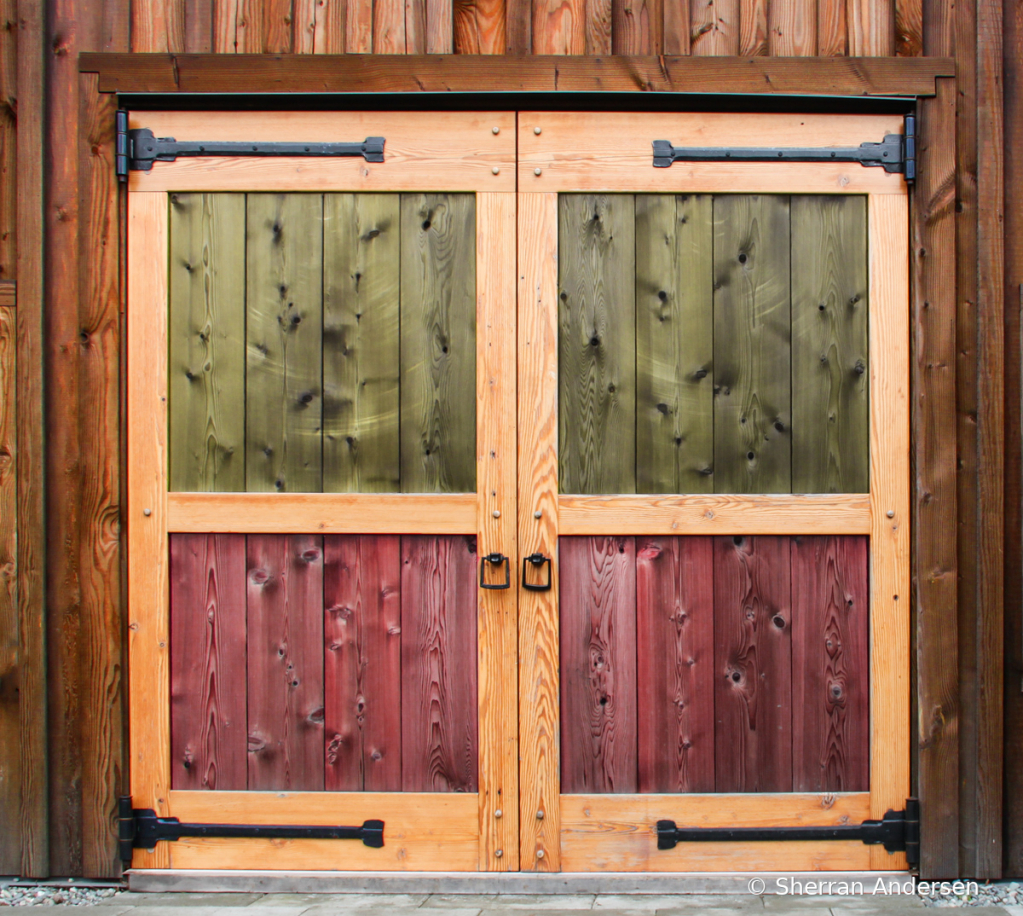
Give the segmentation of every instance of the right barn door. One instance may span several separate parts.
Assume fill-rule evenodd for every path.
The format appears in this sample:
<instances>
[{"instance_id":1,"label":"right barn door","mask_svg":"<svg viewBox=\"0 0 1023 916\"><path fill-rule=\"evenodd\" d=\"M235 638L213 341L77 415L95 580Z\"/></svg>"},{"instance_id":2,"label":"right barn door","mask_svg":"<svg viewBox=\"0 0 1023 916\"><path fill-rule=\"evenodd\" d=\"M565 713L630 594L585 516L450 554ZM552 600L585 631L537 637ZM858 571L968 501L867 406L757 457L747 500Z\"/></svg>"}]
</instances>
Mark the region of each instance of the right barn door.
<instances>
[{"instance_id":1,"label":"right barn door","mask_svg":"<svg viewBox=\"0 0 1023 916\"><path fill-rule=\"evenodd\" d=\"M521 867L541 871L889 870L906 868L905 856L853 839L688 840L659 850L656 822L671 819L681 828L764 828L860 824L904 807L909 788L909 545L908 206L904 175L852 161L675 161L655 168L651 144L659 140L684 148L854 148L903 131L902 118L893 116L523 113L519 115L519 436Z\"/></svg>"}]
</instances>

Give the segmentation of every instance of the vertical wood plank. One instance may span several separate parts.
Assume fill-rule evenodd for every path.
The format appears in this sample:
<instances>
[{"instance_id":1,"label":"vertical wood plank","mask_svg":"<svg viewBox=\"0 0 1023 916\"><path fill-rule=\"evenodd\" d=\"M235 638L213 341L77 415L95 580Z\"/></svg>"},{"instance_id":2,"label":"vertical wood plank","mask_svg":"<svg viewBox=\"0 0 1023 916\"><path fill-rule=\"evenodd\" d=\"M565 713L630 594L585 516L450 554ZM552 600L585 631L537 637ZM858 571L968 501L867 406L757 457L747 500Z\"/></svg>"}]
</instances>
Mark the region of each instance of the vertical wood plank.
<instances>
[{"instance_id":1,"label":"vertical wood plank","mask_svg":"<svg viewBox=\"0 0 1023 916\"><path fill-rule=\"evenodd\" d=\"M868 201L869 294L872 305L870 336L871 413L870 439L871 553L870 637L871 817L879 817L910 794L910 737L905 725L910 715L910 569L909 294L909 265L902 253L908 250L908 195L872 195ZM901 867L899 855L894 859L871 850L871 867Z\"/></svg>"},{"instance_id":2,"label":"vertical wood plank","mask_svg":"<svg viewBox=\"0 0 1023 916\"><path fill-rule=\"evenodd\" d=\"M895 11L895 47L897 55L903 57L914 57L923 55L923 5L922 0L896 0Z\"/></svg>"},{"instance_id":3,"label":"vertical wood plank","mask_svg":"<svg viewBox=\"0 0 1023 916\"><path fill-rule=\"evenodd\" d=\"M768 53L772 56L815 56L818 52L817 32L818 6L819 0L785 0L781 2L776 1L769 6L768 17Z\"/></svg>"},{"instance_id":4,"label":"vertical wood plank","mask_svg":"<svg viewBox=\"0 0 1023 916\"><path fill-rule=\"evenodd\" d=\"M246 284L247 288L246 445L246 489L250 491L311 492L321 491L322 403L322 197L311 194L249 194L247 201Z\"/></svg>"},{"instance_id":5,"label":"vertical wood plank","mask_svg":"<svg viewBox=\"0 0 1023 916\"><path fill-rule=\"evenodd\" d=\"M324 537L325 739L326 791L399 791L401 787L401 641L400 538L395 535L378 536L328 536Z\"/></svg>"},{"instance_id":6,"label":"vertical wood plank","mask_svg":"<svg viewBox=\"0 0 1023 916\"><path fill-rule=\"evenodd\" d=\"M161 52L179 53L185 50L184 0L131 0L131 51L138 53L148 53Z\"/></svg>"},{"instance_id":7,"label":"vertical wood plank","mask_svg":"<svg viewBox=\"0 0 1023 916\"><path fill-rule=\"evenodd\" d=\"M213 46L213 0L184 0L184 49L186 53L211 53Z\"/></svg>"},{"instance_id":8,"label":"vertical wood plank","mask_svg":"<svg viewBox=\"0 0 1023 916\"><path fill-rule=\"evenodd\" d=\"M536 55L579 55L587 53L587 7L586 0L534 0L531 32L532 36L532 53Z\"/></svg>"},{"instance_id":9,"label":"vertical wood plank","mask_svg":"<svg viewBox=\"0 0 1023 916\"><path fill-rule=\"evenodd\" d=\"M476 413L475 409L476 357L475 305L476 299L476 229L475 194L443 194L435 195L401 195L401 487L403 492L475 492Z\"/></svg>"},{"instance_id":10,"label":"vertical wood plank","mask_svg":"<svg viewBox=\"0 0 1023 916\"><path fill-rule=\"evenodd\" d=\"M477 791L477 734L476 595L477 552L474 537L403 536L402 541L402 648L401 671L402 697L402 790L407 791Z\"/></svg>"},{"instance_id":11,"label":"vertical wood plank","mask_svg":"<svg viewBox=\"0 0 1023 916\"><path fill-rule=\"evenodd\" d=\"M615 54L628 55L657 55L663 53L664 41L664 25L665 13L663 7L663 0L612 0L613 49Z\"/></svg>"},{"instance_id":12,"label":"vertical wood plank","mask_svg":"<svg viewBox=\"0 0 1023 916\"><path fill-rule=\"evenodd\" d=\"M739 51L740 0L690 0L691 20L691 54L698 56L737 56Z\"/></svg>"},{"instance_id":13,"label":"vertical wood plank","mask_svg":"<svg viewBox=\"0 0 1023 916\"><path fill-rule=\"evenodd\" d=\"M562 538L559 547L561 573L559 598L560 608L562 694L561 699L561 769L563 793L630 793L638 789L637 699L636 572L635 539L626 537Z\"/></svg>"},{"instance_id":14,"label":"vertical wood plank","mask_svg":"<svg viewBox=\"0 0 1023 916\"><path fill-rule=\"evenodd\" d=\"M428 0L405 0L404 6L405 24L405 53L421 55L425 53L427 24L427 10Z\"/></svg>"},{"instance_id":15,"label":"vertical wood plank","mask_svg":"<svg viewBox=\"0 0 1023 916\"><path fill-rule=\"evenodd\" d=\"M788 537L716 537L714 548L714 615L716 680L715 697L715 750L716 792L792 792L791 646L790 563Z\"/></svg>"},{"instance_id":16,"label":"vertical wood plank","mask_svg":"<svg viewBox=\"0 0 1023 916\"><path fill-rule=\"evenodd\" d=\"M454 53L502 54L506 53L508 44L508 29L512 26L506 21L510 13L506 0L466 0L455 3L454 18Z\"/></svg>"},{"instance_id":17,"label":"vertical wood plank","mask_svg":"<svg viewBox=\"0 0 1023 916\"><path fill-rule=\"evenodd\" d=\"M170 489L180 491L236 491L245 490L245 196L241 194L176 194L170 195L169 341L170 400L169 405Z\"/></svg>"},{"instance_id":18,"label":"vertical wood plank","mask_svg":"<svg viewBox=\"0 0 1023 916\"><path fill-rule=\"evenodd\" d=\"M21 759L15 750L20 741L18 584L17 569L17 432L15 411L16 345L16 308L0 306L0 744L5 750L0 756L0 816L6 828L0 832L0 872L17 875L21 869Z\"/></svg>"},{"instance_id":19,"label":"vertical wood plank","mask_svg":"<svg viewBox=\"0 0 1023 916\"><path fill-rule=\"evenodd\" d=\"M344 52L349 53L369 54L373 52L374 7L373 0L346 0L344 23Z\"/></svg>"},{"instance_id":20,"label":"vertical wood plank","mask_svg":"<svg viewBox=\"0 0 1023 916\"><path fill-rule=\"evenodd\" d=\"M7 27L0 29L0 281L13 281L16 276L15 265L17 254L17 135L16 126L18 43L18 0L0 0L0 22L9 23Z\"/></svg>"},{"instance_id":21,"label":"vertical wood plank","mask_svg":"<svg viewBox=\"0 0 1023 916\"><path fill-rule=\"evenodd\" d=\"M404 0L374 0L372 8L373 25L372 30L373 54L402 54L406 52L406 33L405 4Z\"/></svg>"},{"instance_id":22,"label":"vertical wood plank","mask_svg":"<svg viewBox=\"0 0 1023 916\"><path fill-rule=\"evenodd\" d=\"M670 0L662 2L663 10L663 54L668 55L688 55L690 51L690 25L691 21L690 0Z\"/></svg>"},{"instance_id":23,"label":"vertical wood plank","mask_svg":"<svg viewBox=\"0 0 1023 916\"><path fill-rule=\"evenodd\" d=\"M533 9L531 0L506 0L505 26L506 30L506 53L516 55L528 55L532 50L532 25Z\"/></svg>"},{"instance_id":24,"label":"vertical wood plank","mask_svg":"<svg viewBox=\"0 0 1023 916\"><path fill-rule=\"evenodd\" d=\"M248 717L248 789L253 790L311 791L324 789L324 681L323 554L322 537L307 535L249 535L247 541L247 669Z\"/></svg>"},{"instance_id":25,"label":"vertical wood plank","mask_svg":"<svg viewBox=\"0 0 1023 916\"><path fill-rule=\"evenodd\" d=\"M454 52L454 27L453 0L426 0L425 53L430 54L450 54Z\"/></svg>"},{"instance_id":26,"label":"vertical wood plank","mask_svg":"<svg viewBox=\"0 0 1023 916\"><path fill-rule=\"evenodd\" d=\"M834 57L847 55L847 33L846 5L845 0L817 0L816 14L817 18L817 54L822 57Z\"/></svg>"},{"instance_id":27,"label":"vertical wood plank","mask_svg":"<svg viewBox=\"0 0 1023 916\"><path fill-rule=\"evenodd\" d=\"M739 0L739 55L744 56L762 56L768 54L768 5L767 0Z\"/></svg>"},{"instance_id":28,"label":"vertical wood plank","mask_svg":"<svg viewBox=\"0 0 1023 916\"><path fill-rule=\"evenodd\" d=\"M586 0L585 15L585 32L586 40L585 53L589 55L607 56L612 54L612 0Z\"/></svg>"},{"instance_id":29,"label":"vertical wood plank","mask_svg":"<svg viewBox=\"0 0 1023 916\"><path fill-rule=\"evenodd\" d=\"M244 535L175 534L170 536L170 563L171 777L173 789L239 790L247 788L246 615L246 539Z\"/></svg>"},{"instance_id":30,"label":"vertical wood plank","mask_svg":"<svg viewBox=\"0 0 1023 916\"><path fill-rule=\"evenodd\" d=\"M715 791L714 685L714 578L713 539L701 537L639 538L636 547L638 714L638 791L659 793Z\"/></svg>"},{"instance_id":31,"label":"vertical wood plank","mask_svg":"<svg viewBox=\"0 0 1023 916\"><path fill-rule=\"evenodd\" d=\"M400 219L398 194L327 194L324 199L323 318L323 491L328 492L398 492L400 488L399 405L399 311Z\"/></svg>"},{"instance_id":32,"label":"vertical wood plank","mask_svg":"<svg viewBox=\"0 0 1023 916\"><path fill-rule=\"evenodd\" d=\"M263 47L259 50L265 53L291 53L293 49L293 0L261 0L263 24Z\"/></svg>"},{"instance_id":33,"label":"vertical wood plank","mask_svg":"<svg viewBox=\"0 0 1023 916\"><path fill-rule=\"evenodd\" d=\"M850 56L882 57L895 55L895 0L847 0L847 17L849 52Z\"/></svg>"},{"instance_id":34,"label":"vertical wood plank","mask_svg":"<svg viewBox=\"0 0 1023 916\"><path fill-rule=\"evenodd\" d=\"M564 195L559 196L559 422L560 486L563 493L633 493L636 488L635 375L636 371L635 266L635 198L631 195Z\"/></svg>"},{"instance_id":35,"label":"vertical wood plank","mask_svg":"<svg viewBox=\"0 0 1023 916\"><path fill-rule=\"evenodd\" d=\"M789 205L787 197L771 195L719 195L714 200L715 241L714 252L715 417L714 486L719 493L791 492Z\"/></svg>"},{"instance_id":36,"label":"vertical wood plank","mask_svg":"<svg viewBox=\"0 0 1023 916\"><path fill-rule=\"evenodd\" d=\"M343 23L345 11L345 2L336 0L328 6L326 0L292 0L293 10L293 52L299 54L327 53L327 26L332 21L336 22L339 16ZM343 53L343 45L332 53Z\"/></svg>"},{"instance_id":37,"label":"vertical wood plank","mask_svg":"<svg viewBox=\"0 0 1023 916\"><path fill-rule=\"evenodd\" d=\"M560 809L559 638L557 596L559 592L558 521L557 391L558 194L524 194L518 196L518 396L518 451L520 456L518 514L519 543L523 553L540 552L554 560L552 590L541 592L521 589L519 599L519 716L521 766L520 797L520 866L523 871L560 871Z\"/></svg>"},{"instance_id":38,"label":"vertical wood plank","mask_svg":"<svg viewBox=\"0 0 1023 916\"><path fill-rule=\"evenodd\" d=\"M869 658L868 539L861 536L836 537L795 537L791 539L792 639L792 748L793 792L839 792L869 790Z\"/></svg>"},{"instance_id":39,"label":"vertical wood plank","mask_svg":"<svg viewBox=\"0 0 1023 916\"><path fill-rule=\"evenodd\" d=\"M799 493L863 493L869 490L868 337L866 198L858 196L798 196L791 198L792 354L792 491Z\"/></svg>"},{"instance_id":40,"label":"vertical wood plank","mask_svg":"<svg viewBox=\"0 0 1023 916\"><path fill-rule=\"evenodd\" d=\"M215 53L262 53L264 49L263 15L261 0L214 0L214 28L213 41Z\"/></svg>"},{"instance_id":41,"label":"vertical wood plank","mask_svg":"<svg viewBox=\"0 0 1023 916\"><path fill-rule=\"evenodd\" d=\"M709 195L668 196L636 195L636 491L640 493L713 493L714 406L713 401L713 201Z\"/></svg>"},{"instance_id":42,"label":"vertical wood plank","mask_svg":"<svg viewBox=\"0 0 1023 916\"><path fill-rule=\"evenodd\" d=\"M169 618L168 538L166 533L167 381L167 309L153 307L153 303L167 302L168 200L164 193L133 193L128 199L127 326L127 415L132 434L128 439L127 464L132 469L127 488L127 578L129 697L130 793L137 806L153 808L159 816L167 816L170 783ZM137 850L132 862L136 867L169 868L170 856L165 844L158 844L154 851Z\"/></svg>"},{"instance_id":43,"label":"vertical wood plank","mask_svg":"<svg viewBox=\"0 0 1023 916\"><path fill-rule=\"evenodd\" d=\"M512 193L484 193L477 196L477 370L476 401L478 437L477 452L477 536L480 556L496 551L509 555L517 578L519 555L516 525L517 484L516 385L516 195ZM480 837L479 866L481 870L514 871L519 869L518 842L518 588L479 591L477 603L477 662L479 693L478 781Z\"/></svg>"}]
</instances>

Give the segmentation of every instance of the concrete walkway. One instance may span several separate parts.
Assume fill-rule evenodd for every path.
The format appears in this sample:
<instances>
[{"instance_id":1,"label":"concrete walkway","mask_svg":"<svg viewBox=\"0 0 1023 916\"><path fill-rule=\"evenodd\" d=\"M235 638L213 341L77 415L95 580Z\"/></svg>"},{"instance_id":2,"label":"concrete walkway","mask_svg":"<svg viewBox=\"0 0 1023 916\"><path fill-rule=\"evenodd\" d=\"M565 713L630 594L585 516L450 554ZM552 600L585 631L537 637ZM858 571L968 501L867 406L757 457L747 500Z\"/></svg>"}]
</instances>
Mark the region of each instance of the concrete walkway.
<instances>
[{"instance_id":1,"label":"concrete walkway","mask_svg":"<svg viewBox=\"0 0 1023 916\"><path fill-rule=\"evenodd\" d=\"M92 916L186 916L244 916L279 916L442 916L577 916L586 911L605 916L751 916L758 914L765 916L891 916L924 910L937 916L937 910L915 896L892 896L872 895L841 897L758 895L560 895L556 896L516 895L362 894L124 893L108 898L89 907L54 905L44 907L48 911L59 910L84 916L83 909L97 910ZM1023 916L1023 906L973 906L959 910L965 916Z\"/></svg>"}]
</instances>

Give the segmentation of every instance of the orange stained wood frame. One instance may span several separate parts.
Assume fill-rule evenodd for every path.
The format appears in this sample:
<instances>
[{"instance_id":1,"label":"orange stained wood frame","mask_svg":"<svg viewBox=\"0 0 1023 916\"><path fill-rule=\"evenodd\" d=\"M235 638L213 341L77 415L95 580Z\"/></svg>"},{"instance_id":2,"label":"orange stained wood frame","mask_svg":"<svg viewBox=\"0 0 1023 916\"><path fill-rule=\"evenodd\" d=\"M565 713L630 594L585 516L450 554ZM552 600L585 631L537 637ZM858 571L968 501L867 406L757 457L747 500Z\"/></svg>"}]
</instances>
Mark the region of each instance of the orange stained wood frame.
<instances>
[{"instance_id":1,"label":"orange stained wood frame","mask_svg":"<svg viewBox=\"0 0 1023 916\"><path fill-rule=\"evenodd\" d=\"M157 164L150 174L132 173L128 210L128 552L131 792L136 805L186 820L235 822L338 823L383 817L388 824L386 849L347 848L341 858L330 841L189 841L135 852L134 867L415 869L508 871L518 869L517 590L478 593L479 789L474 794L256 793L170 791L168 535L171 531L340 532L352 530L344 518L360 518L359 533L476 533L481 553L501 551L516 564L515 272L514 113L197 115L149 112L144 121L160 135L230 139L256 130L267 139L331 139L383 135L388 139L386 163L371 167L360 160L190 160ZM477 191L477 493L451 495L306 494L302 495L167 493L167 264L169 191L241 189L267 191L386 190Z\"/></svg>"},{"instance_id":2,"label":"orange stained wood frame","mask_svg":"<svg viewBox=\"0 0 1023 916\"><path fill-rule=\"evenodd\" d=\"M519 368L520 540L523 550L556 556L558 537L565 534L870 534L870 792L839 803L815 796L714 796L710 806L698 796L559 796L559 650L557 581L550 592L523 592L520 597L521 868L539 871L620 869L720 870L741 861L760 868L903 869L906 857L863 845L759 843L651 857L648 824L674 810L680 822L735 825L771 811L759 824L838 823L901 808L910 790L909 489L909 199L903 177L855 164L726 165L678 163L667 169L652 169L650 141L665 138L677 145L855 146L902 130L899 117L689 114L519 114ZM841 496L559 496L557 396L558 193L574 191L693 193L855 193L868 195L870 419L870 494Z\"/></svg>"}]
</instances>

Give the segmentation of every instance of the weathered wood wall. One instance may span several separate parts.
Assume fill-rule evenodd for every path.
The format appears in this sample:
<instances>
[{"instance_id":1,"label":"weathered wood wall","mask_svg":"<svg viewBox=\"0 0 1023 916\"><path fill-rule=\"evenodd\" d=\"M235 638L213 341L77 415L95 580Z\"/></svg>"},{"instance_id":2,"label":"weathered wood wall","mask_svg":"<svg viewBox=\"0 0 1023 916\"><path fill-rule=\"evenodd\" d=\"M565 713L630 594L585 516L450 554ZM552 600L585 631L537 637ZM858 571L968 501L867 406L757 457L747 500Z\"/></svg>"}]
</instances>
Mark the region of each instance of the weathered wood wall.
<instances>
[{"instance_id":1,"label":"weathered wood wall","mask_svg":"<svg viewBox=\"0 0 1023 916\"><path fill-rule=\"evenodd\" d=\"M1023 874L1023 777L1019 765L1023 729L1020 552L1020 285L1023 281L1023 231L1015 202L1023 195L1023 171L1012 154L1023 137L1022 0L817 0L413 0L352 0L328 4L305 0L52 0L0 0L0 280L17 280L16 330L16 615L0 612L0 646L17 644L16 656L2 655L4 690L17 683L17 710L0 713L19 739L0 743L3 770L15 779L0 795L0 871L30 874L117 874L113 816L124 776L121 415L120 198L110 158L114 96L97 94L97 75L77 72L80 52L428 53L952 56L958 63L957 89L940 80L936 105L955 119L956 131L922 136L935 170L916 186L914 402L917 430L943 428L954 415L958 439L921 433L914 441L918 667L917 774L924 805L924 872L929 876ZM930 264L927 252L954 236L959 248L955 263ZM81 123L86 140L77 156L69 139ZM958 517L957 527L932 522Z\"/></svg>"}]
</instances>

